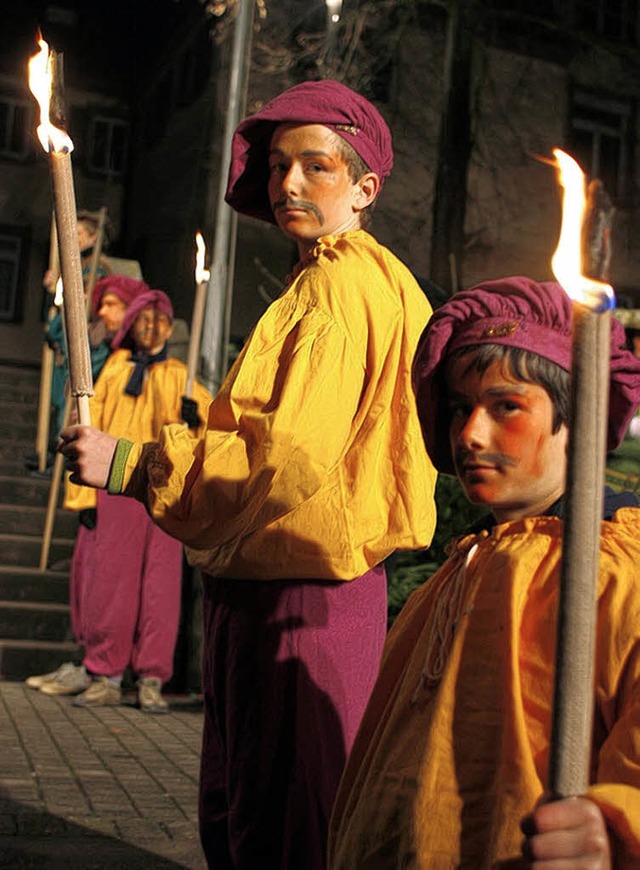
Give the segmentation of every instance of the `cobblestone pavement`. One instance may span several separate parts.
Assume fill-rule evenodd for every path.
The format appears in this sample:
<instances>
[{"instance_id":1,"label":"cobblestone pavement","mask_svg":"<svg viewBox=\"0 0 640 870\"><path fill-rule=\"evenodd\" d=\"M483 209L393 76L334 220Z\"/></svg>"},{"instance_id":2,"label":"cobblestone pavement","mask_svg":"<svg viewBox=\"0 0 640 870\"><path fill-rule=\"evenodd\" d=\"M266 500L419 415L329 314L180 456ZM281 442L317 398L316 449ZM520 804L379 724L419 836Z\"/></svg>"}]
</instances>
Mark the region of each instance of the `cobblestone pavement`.
<instances>
[{"instance_id":1,"label":"cobblestone pavement","mask_svg":"<svg viewBox=\"0 0 640 870\"><path fill-rule=\"evenodd\" d=\"M71 698L51 698L17 683L0 681L0 868L102 869L106 868L205 869L197 831L197 787L203 710L198 698L169 698L172 708L168 715L145 715L135 707L133 694L121 706L91 709L73 707Z\"/></svg>"}]
</instances>

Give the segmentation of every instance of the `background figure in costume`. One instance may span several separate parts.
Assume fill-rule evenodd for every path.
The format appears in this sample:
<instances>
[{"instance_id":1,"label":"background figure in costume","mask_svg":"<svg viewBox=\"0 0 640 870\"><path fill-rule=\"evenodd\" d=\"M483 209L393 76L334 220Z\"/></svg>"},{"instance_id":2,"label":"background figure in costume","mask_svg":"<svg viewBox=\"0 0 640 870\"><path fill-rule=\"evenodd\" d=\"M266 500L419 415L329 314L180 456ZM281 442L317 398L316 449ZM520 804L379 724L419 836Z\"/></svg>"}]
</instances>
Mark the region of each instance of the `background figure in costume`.
<instances>
[{"instance_id":1,"label":"background figure in costume","mask_svg":"<svg viewBox=\"0 0 640 870\"><path fill-rule=\"evenodd\" d=\"M55 352L51 397L52 404L56 414L56 422L51 440L55 445L64 417L66 384L68 379L68 364L61 311L57 310L46 326L45 339ZM89 292L88 283L90 279L94 246L98 238L100 216L96 213L80 210L77 214L77 229L85 294ZM97 315L97 311L92 309L88 327L89 344L92 374L95 381L108 355L108 345L104 343L107 336L105 324ZM95 276L96 282L110 274L110 270L106 257L100 255ZM56 289L53 284L55 277L48 270L43 277L43 287L54 297ZM110 222L106 222L103 230L102 249L108 248L110 233Z\"/></svg>"},{"instance_id":2,"label":"background figure in costume","mask_svg":"<svg viewBox=\"0 0 640 870\"><path fill-rule=\"evenodd\" d=\"M111 351L111 342L120 328L129 305L137 296L150 290L147 284L143 281L120 275L111 275L97 281L92 291L92 322L101 320L105 337L100 347L93 350L96 361L99 356L105 358L94 378L97 378L107 357ZM47 695L73 695L85 690L90 682L83 665L78 662L66 662L46 673L28 677L25 682L28 687L40 690ZM67 479L65 487L64 508L78 512L79 525L90 530L95 528L96 518L96 491L70 484ZM71 622L74 639L81 645L81 620L79 614L79 595L74 583L76 575L72 572L70 579ZM58 562L55 567L67 569L71 564Z\"/></svg>"},{"instance_id":3,"label":"background figure in costume","mask_svg":"<svg viewBox=\"0 0 640 870\"><path fill-rule=\"evenodd\" d=\"M234 136L227 199L237 211L278 225L297 245L299 260L283 292L260 319L210 407L205 436L195 447L179 427L165 427L157 444L127 446L87 427L65 430L62 451L78 480L140 498L160 526L186 543L188 558L204 572L204 688L206 709L201 772L200 826L207 861L215 868L325 870L328 822L335 790L377 671L386 629L386 582L383 560L397 548L427 547L434 529L434 471L425 454L411 392L410 369L418 338L432 310L410 271L363 228L392 163L391 134L377 110L356 92L334 81L314 81L288 89L240 124Z\"/></svg>"},{"instance_id":4,"label":"background figure in costume","mask_svg":"<svg viewBox=\"0 0 640 870\"><path fill-rule=\"evenodd\" d=\"M548 775L554 679L554 653L570 396L572 303L559 285L514 276L459 292L436 311L421 340L414 365L416 397L427 451L439 472L457 475L469 499L492 510L469 533L454 541L447 561L409 600L389 633L379 676L337 795L331 827L329 867L333 870L456 867L480 870L484 868L537 866L638 868L640 864L640 590L636 573L640 557L640 510L633 494L605 491L598 599L595 711L590 784L587 796L540 805ZM619 444L640 399L640 361L626 348L623 328L614 320L612 331L608 448Z\"/></svg>"},{"instance_id":5,"label":"background figure in costume","mask_svg":"<svg viewBox=\"0 0 640 870\"><path fill-rule=\"evenodd\" d=\"M182 544L153 524L142 504L98 491L94 527L80 526L71 565L71 598L72 620L77 640L84 648L83 667L88 686L73 702L80 707L118 704L121 699L121 680L127 665L138 675L138 699L141 710L154 713L168 711L160 690L172 675L174 651L179 622L182 569ZM171 331L173 313L170 301L164 292L152 289L137 296L130 305L112 344L114 351L103 368L90 403L92 421L106 432L145 442L155 440L164 425L184 420L191 428L180 427L187 438L193 441L202 428L211 395L196 382L192 400L184 400L187 366L167 354L166 343ZM95 491L82 488L89 497L95 497Z\"/></svg>"}]
</instances>

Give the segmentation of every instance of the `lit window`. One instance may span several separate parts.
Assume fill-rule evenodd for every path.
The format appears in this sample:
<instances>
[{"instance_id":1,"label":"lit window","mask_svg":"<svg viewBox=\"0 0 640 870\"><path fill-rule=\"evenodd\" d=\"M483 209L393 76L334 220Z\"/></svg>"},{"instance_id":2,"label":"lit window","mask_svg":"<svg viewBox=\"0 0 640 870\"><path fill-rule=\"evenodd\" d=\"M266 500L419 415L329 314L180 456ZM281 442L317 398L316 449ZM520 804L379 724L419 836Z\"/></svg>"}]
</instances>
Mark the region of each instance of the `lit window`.
<instances>
[{"instance_id":1,"label":"lit window","mask_svg":"<svg viewBox=\"0 0 640 870\"><path fill-rule=\"evenodd\" d=\"M89 132L87 166L89 170L102 173L120 175L124 173L126 166L129 132L129 125L124 121L116 119L100 117L95 117L91 123Z\"/></svg>"},{"instance_id":2,"label":"lit window","mask_svg":"<svg viewBox=\"0 0 640 870\"><path fill-rule=\"evenodd\" d=\"M3 96L0 100L0 156L18 159L24 158L27 154L28 148L28 141L27 131L30 125L31 111L29 104L25 101Z\"/></svg>"}]
</instances>

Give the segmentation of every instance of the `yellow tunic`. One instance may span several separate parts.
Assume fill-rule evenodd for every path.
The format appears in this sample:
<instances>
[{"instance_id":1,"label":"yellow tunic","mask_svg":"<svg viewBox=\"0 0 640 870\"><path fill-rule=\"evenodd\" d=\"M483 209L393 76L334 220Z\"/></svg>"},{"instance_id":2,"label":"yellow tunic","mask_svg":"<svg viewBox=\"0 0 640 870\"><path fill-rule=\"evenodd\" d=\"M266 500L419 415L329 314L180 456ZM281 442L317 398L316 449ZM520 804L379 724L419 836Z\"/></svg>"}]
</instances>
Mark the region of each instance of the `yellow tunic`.
<instances>
[{"instance_id":1,"label":"yellow tunic","mask_svg":"<svg viewBox=\"0 0 640 870\"><path fill-rule=\"evenodd\" d=\"M152 365L147 369L141 395L136 397L125 394L125 388L135 367L131 360L131 350L116 350L109 356L95 384L94 393L90 400L91 423L94 427L118 437L145 442L157 440L164 425L180 421L181 398L185 393L187 368L183 363L172 357ZM73 511L96 506L96 494L94 489L74 485L67 480L66 485L64 507ZM211 395L201 384L194 382L192 398L197 402L199 415L202 420L206 420L208 406L211 401ZM203 427L196 431L185 429L183 423L178 424L191 442L204 431Z\"/></svg>"},{"instance_id":2,"label":"yellow tunic","mask_svg":"<svg viewBox=\"0 0 640 870\"><path fill-rule=\"evenodd\" d=\"M188 545L189 560L213 575L251 579L296 578L351 579L361 575L396 549L424 547L431 541L435 518L433 495L435 473L425 454L409 377L416 343L431 313L430 305L408 269L364 230L320 238L311 259L261 318L210 408L206 437L195 448L180 427L165 427L158 448L141 459L143 446L135 445L128 458L124 483L126 493L145 499L156 523Z\"/></svg>"},{"instance_id":3,"label":"yellow tunic","mask_svg":"<svg viewBox=\"0 0 640 870\"><path fill-rule=\"evenodd\" d=\"M379 675L339 789L331 825L330 870L491 868L520 857L520 819L531 810L544 791L547 775L552 697L556 594L560 564L561 520L543 516L497 526L492 533L459 539L450 558L436 575L413 594L389 634ZM640 509L623 508L603 525L599 590L594 738L590 795L600 806L617 836L617 868L640 867L640 530Z\"/></svg>"}]
</instances>

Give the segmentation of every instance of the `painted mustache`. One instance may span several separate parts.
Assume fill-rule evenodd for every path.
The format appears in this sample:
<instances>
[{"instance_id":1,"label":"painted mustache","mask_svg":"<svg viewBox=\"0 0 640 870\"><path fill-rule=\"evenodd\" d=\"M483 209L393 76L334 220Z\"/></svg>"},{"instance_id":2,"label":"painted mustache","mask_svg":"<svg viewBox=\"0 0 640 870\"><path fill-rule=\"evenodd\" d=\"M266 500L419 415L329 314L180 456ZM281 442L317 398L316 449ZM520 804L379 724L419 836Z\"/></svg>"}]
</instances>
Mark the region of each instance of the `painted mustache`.
<instances>
[{"instance_id":1,"label":"painted mustache","mask_svg":"<svg viewBox=\"0 0 640 870\"><path fill-rule=\"evenodd\" d=\"M505 454L499 453L482 453L478 454L469 452L464 450L458 450L455 454L455 464L457 468L462 468L467 465L486 465L509 466L513 467L517 465L517 461L513 458Z\"/></svg>"},{"instance_id":2,"label":"painted mustache","mask_svg":"<svg viewBox=\"0 0 640 870\"><path fill-rule=\"evenodd\" d=\"M319 224L324 224L324 218L322 213L314 203L307 201L284 198L273 203L272 208L274 212L278 211L279 209L286 208L301 209L312 213L317 219Z\"/></svg>"}]
</instances>

